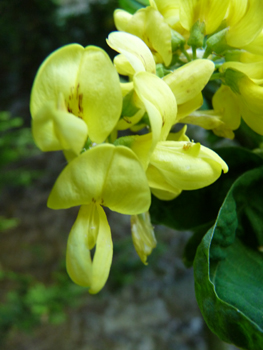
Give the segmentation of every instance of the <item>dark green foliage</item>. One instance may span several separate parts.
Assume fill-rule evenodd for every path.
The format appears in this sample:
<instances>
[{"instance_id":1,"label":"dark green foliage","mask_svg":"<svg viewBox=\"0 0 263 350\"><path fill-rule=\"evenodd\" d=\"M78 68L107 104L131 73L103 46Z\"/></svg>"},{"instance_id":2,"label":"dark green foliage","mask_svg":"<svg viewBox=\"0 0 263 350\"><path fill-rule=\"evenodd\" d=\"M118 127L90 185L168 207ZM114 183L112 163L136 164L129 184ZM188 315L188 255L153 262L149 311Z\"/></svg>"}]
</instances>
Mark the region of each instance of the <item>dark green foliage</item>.
<instances>
[{"instance_id":1,"label":"dark green foliage","mask_svg":"<svg viewBox=\"0 0 263 350\"><path fill-rule=\"evenodd\" d=\"M203 239L197 251L194 263L196 295L199 306L207 324L222 340L232 343L243 349L250 350L257 350L263 348L263 295L262 291L263 275L263 257L262 253L263 231L263 210L261 193L263 193L263 166L247 172L236 180L228 193L219 213L215 225L207 233Z\"/></svg>"}]
</instances>

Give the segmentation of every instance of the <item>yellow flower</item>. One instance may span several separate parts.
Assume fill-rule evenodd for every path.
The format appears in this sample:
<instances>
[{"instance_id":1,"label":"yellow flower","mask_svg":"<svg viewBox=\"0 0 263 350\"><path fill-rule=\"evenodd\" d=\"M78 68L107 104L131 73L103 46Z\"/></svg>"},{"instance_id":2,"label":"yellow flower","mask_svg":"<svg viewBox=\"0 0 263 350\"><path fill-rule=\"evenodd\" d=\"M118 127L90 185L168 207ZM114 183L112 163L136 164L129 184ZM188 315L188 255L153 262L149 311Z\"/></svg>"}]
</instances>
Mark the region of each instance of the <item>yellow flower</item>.
<instances>
[{"instance_id":1,"label":"yellow flower","mask_svg":"<svg viewBox=\"0 0 263 350\"><path fill-rule=\"evenodd\" d=\"M217 53L220 53L232 48L243 48L247 50L253 49L250 51L254 53L253 48L259 43L257 38L261 34L263 26L262 18L263 4L261 0L245 0L241 1L233 0L230 3L229 9L224 21L225 28L210 37L206 42L207 48L207 55L213 51ZM262 45L262 39L260 40Z\"/></svg>"},{"instance_id":2,"label":"yellow flower","mask_svg":"<svg viewBox=\"0 0 263 350\"><path fill-rule=\"evenodd\" d=\"M163 142L159 142L151 156L149 166L146 172L150 188L165 191L176 196L183 190L193 190L205 187L211 184L217 180L223 171L228 172L228 165L213 151L197 143L186 141L165 141Z\"/></svg>"},{"instance_id":3,"label":"yellow flower","mask_svg":"<svg viewBox=\"0 0 263 350\"><path fill-rule=\"evenodd\" d=\"M242 48L256 55L263 55L263 31L261 31L255 38L246 45Z\"/></svg>"},{"instance_id":4,"label":"yellow flower","mask_svg":"<svg viewBox=\"0 0 263 350\"><path fill-rule=\"evenodd\" d=\"M203 102L203 98L201 92L208 82L211 76L214 71L214 64L212 61L204 59L197 59L190 62L163 77L163 79L172 91L176 99L178 106L178 110L177 121L199 108L200 108Z\"/></svg>"},{"instance_id":5,"label":"yellow flower","mask_svg":"<svg viewBox=\"0 0 263 350\"><path fill-rule=\"evenodd\" d=\"M252 129L258 134L263 135L263 87L257 84L245 74L231 68L227 68L224 74L225 82L231 89L234 93L238 100L241 112L242 117L248 126Z\"/></svg>"},{"instance_id":6,"label":"yellow flower","mask_svg":"<svg viewBox=\"0 0 263 350\"><path fill-rule=\"evenodd\" d=\"M235 70L239 71L243 73L255 82L259 81L263 79L263 58L262 56L260 61L254 62L245 63L233 61L226 62L220 67L220 71L223 72L228 68L231 68Z\"/></svg>"},{"instance_id":7,"label":"yellow flower","mask_svg":"<svg viewBox=\"0 0 263 350\"><path fill-rule=\"evenodd\" d=\"M93 142L100 143L106 139L115 126L120 116L122 104L122 98L118 75L108 55L101 49L93 46L84 47L75 44L62 47L50 55L41 66L35 79L31 94L30 109L33 120L32 124L33 134L37 145L44 151L59 150L71 150L77 155L81 150L88 136Z\"/></svg>"},{"instance_id":8,"label":"yellow flower","mask_svg":"<svg viewBox=\"0 0 263 350\"><path fill-rule=\"evenodd\" d=\"M190 113L189 115L181 119L180 122L190 124L198 125L206 129L211 130L218 136L233 139L235 135L234 136L233 130L235 130L240 126L241 118L241 113L240 106L238 98L227 85L222 85L215 93L212 99L213 110L202 110Z\"/></svg>"},{"instance_id":9,"label":"yellow flower","mask_svg":"<svg viewBox=\"0 0 263 350\"><path fill-rule=\"evenodd\" d=\"M114 61L116 68L119 73L123 75L132 75L137 72L144 71L155 74L156 70L156 65L152 54L150 50L144 42L138 37L134 35L128 33L122 32L111 32L108 37L107 43L110 47L116 51L122 53L117 58L121 55L121 58Z\"/></svg>"},{"instance_id":10,"label":"yellow flower","mask_svg":"<svg viewBox=\"0 0 263 350\"><path fill-rule=\"evenodd\" d=\"M172 125L201 106L203 101L201 92L209 80L214 70L214 63L209 60L198 59L188 63L165 76L161 79L155 76L155 64L151 52L141 39L131 34L121 32L114 32L109 35L108 43L112 48L121 53L123 64L120 69L119 61L115 61L117 70L123 74L132 74L133 83L123 84L124 89L126 84L130 88L126 92L126 96L134 90L135 96L133 94L129 101L137 107L135 114L130 118L121 119L117 126L121 128L130 127L140 120L143 114L140 110L147 111L149 117L152 134L152 145L149 150L149 143L147 138L148 152L143 152L149 156L158 141L166 139ZM137 138L141 148L146 138ZM148 166L148 159L144 159L143 163L145 168ZM179 106L177 117L176 112L175 99ZM133 150L137 153L134 143ZM145 148L147 143L144 143ZM137 154L141 160L140 155Z\"/></svg>"},{"instance_id":11,"label":"yellow flower","mask_svg":"<svg viewBox=\"0 0 263 350\"><path fill-rule=\"evenodd\" d=\"M204 29L204 34L210 34L216 31L219 26L224 18L229 5L230 0L220 0L222 1L214 0L178 0L180 11L180 23L186 30L191 31L192 27L198 22L203 23L205 28ZM171 4L174 0L170 0Z\"/></svg>"},{"instance_id":12,"label":"yellow flower","mask_svg":"<svg viewBox=\"0 0 263 350\"><path fill-rule=\"evenodd\" d=\"M113 210L123 214L136 215L148 211L151 199L150 192L145 173L135 154L126 147L103 144L92 148L72 160L61 173L52 190L48 200L48 207L54 209L63 209L75 206L81 205L77 219L71 230L67 247L67 270L72 280L79 285L89 287L89 293L97 293L104 285L108 277L112 259L112 243L110 229L102 206L106 206ZM90 251L96 244L96 248L93 262L90 256Z\"/></svg>"},{"instance_id":13,"label":"yellow flower","mask_svg":"<svg viewBox=\"0 0 263 350\"><path fill-rule=\"evenodd\" d=\"M134 15L129 15L126 11L122 10L115 10L114 15L115 24L118 30L132 34L142 39L151 50L155 56L157 62L163 62L167 66L171 63L172 55L171 30L168 24L164 20L162 15L155 9L151 7L147 7L137 11Z\"/></svg>"},{"instance_id":14,"label":"yellow flower","mask_svg":"<svg viewBox=\"0 0 263 350\"><path fill-rule=\"evenodd\" d=\"M184 34L184 29L181 25L179 19L179 4L177 0L172 0L174 1L168 0L151 0L150 3L152 7L156 9L161 13L164 18L165 22L169 24L170 27L176 31L181 33Z\"/></svg>"},{"instance_id":15,"label":"yellow flower","mask_svg":"<svg viewBox=\"0 0 263 350\"><path fill-rule=\"evenodd\" d=\"M262 18L263 4L261 0L250 0L242 1L232 0L229 8L229 12L226 18L226 23L229 28L226 33L226 40L227 44L233 47L242 48L252 42L260 33L263 27Z\"/></svg>"}]
</instances>

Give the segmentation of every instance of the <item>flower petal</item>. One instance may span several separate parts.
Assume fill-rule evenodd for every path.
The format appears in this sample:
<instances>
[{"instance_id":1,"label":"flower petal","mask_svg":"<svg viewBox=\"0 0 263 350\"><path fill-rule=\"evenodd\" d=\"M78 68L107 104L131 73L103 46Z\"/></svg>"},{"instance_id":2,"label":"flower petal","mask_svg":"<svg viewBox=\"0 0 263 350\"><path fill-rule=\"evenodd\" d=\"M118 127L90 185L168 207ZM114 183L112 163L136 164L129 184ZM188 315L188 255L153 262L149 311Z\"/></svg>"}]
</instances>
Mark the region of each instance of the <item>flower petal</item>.
<instances>
[{"instance_id":1,"label":"flower petal","mask_svg":"<svg viewBox=\"0 0 263 350\"><path fill-rule=\"evenodd\" d=\"M137 94L141 100L144 104L148 114L150 120L152 132L153 142L153 148L160 139L165 140L172 126L176 122L177 108L176 101L173 94L168 86L158 77L147 72L139 72L134 77L134 88Z\"/></svg>"},{"instance_id":2,"label":"flower petal","mask_svg":"<svg viewBox=\"0 0 263 350\"><path fill-rule=\"evenodd\" d=\"M152 47L156 52L160 54L165 65L167 66L171 63L172 57L171 33L171 30L168 24L164 20L163 16L156 10L148 6L145 10L146 14L146 18L145 33Z\"/></svg>"},{"instance_id":3,"label":"flower petal","mask_svg":"<svg viewBox=\"0 0 263 350\"><path fill-rule=\"evenodd\" d=\"M185 117L180 120L181 123L196 125L197 125L207 130L211 130L222 125L223 123L221 120L220 115L219 115L213 110L199 110L201 111L196 111Z\"/></svg>"},{"instance_id":4,"label":"flower petal","mask_svg":"<svg viewBox=\"0 0 263 350\"><path fill-rule=\"evenodd\" d=\"M181 189L177 187L175 183L169 183L166 178L158 168L151 164L149 164L146 173L149 185L151 189L151 191L155 191L156 194L156 190L160 191L172 194L175 196L179 195L181 193Z\"/></svg>"},{"instance_id":5,"label":"flower petal","mask_svg":"<svg viewBox=\"0 0 263 350\"><path fill-rule=\"evenodd\" d=\"M263 55L263 31L261 31L254 39L247 44L248 45L243 46L243 49L248 51L256 55ZM262 61L262 56L261 59Z\"/></svg>"},{"instance_id":6,"label":"flower petal","mask_svg":"<svg viewBox=\"0 0 263 350\"><path fill-rule=\"evenodd\" d=\"M215 67L213 62L209 60L203 59L197 59L192 61L177 69L172 73L166 75L163 79L170 88L176 98L177 104L180 105L194 98L201 92L208 82L213 72Z\"/></svg>"},{"instance_id":7,"label":"flower petal","mask_svg":"<svg viewBox=\"0 0 263 350\"><path fill-rule=\"evenodd\" d=\"M107 54L102 49L91 46L84 49L81 45L72 44L65 46L54 52L47 58L41 66L36 76L31 95L30 109L33 120L38 112L47 102L52 104L53 108L57 108L57 101L60 101L61 95L65 102L67 110L74 115L83 119L88 125L90 138L97 143L103 142L114 128L120 116L122 104L122 97L118 74Z\"/></svg>"},{"instance_id":8,"label":"flower petal","mask_svg":"<svg viewBox=\"0 0 263 350\"><path fill-rule=\"evenodd\" d=\"M83 55L85 49L81 46L76 44L70 44L72 45L67 45L57 50L50 54L40 67L35 78L31 94L30 105L30 111L33 119L38 111L39 111L46 102L51 102L55 108L62 92L63 96L68 96L71 87L75 87L76 80Z\"/></svg>"},{"instance_id":9,"label":"flower petal","mask_svg":"<svg viewBox=\"0 0 263 350\"><path fill-rule=\"evenodd\" d=\"M198 20L205 23L206 29L206 34L212 33L218 28L222 21L226 13L229 4L229 0L224 0L220 1L216 0L179 0L180 6L180 21L183 27L189 31L190 31L195 22Z\"/></svg>"},{"instance_id":10,"label":"flower petal","mask_svg":"<svg viewBox=\"0 0 263 350\"><path fill-rule=\"evenodd\" d=\"M231 26L229 30L226 35L226 40L228 45L235 47L241 48L246 45L247 45L258 36L262 29L263 25L262 19L263 7L263 2L260 0L249 0L248 3L247 10L243 17L235 25Z\"/></svg>"},{"instance_id":11,"label":"flower petal","mask_svg":"<svg viewBox=\"0 0 263 350\"><path fill-rule=\"evenodd\" d=\"M143 71L147 71L151 73L155 74L155 63L154 59L150 50L144 42L139 38L134 35L128 33L122 32L111 32L108 37L107 42L110 47L120 53L124 55L128 60L133 68L136 72Z\"/></svg>"},{"instance_id":12,"label":"flower petal","mask_svg":"<svg viewBox=\"0 0 263 350\"><path fill-rule=\"evenodd\" d=\"M128 76L133 76L135 73L135 71L129 61L124 54L119 54L114 57L114 64L118 73L121 75Z\"/></svg>"},{"instance_id":13,"label":"flower petal","mask_svg":"<svg viewBox=\"0 0 263 350\"><path fill-rule=\"evenodd\" d=\"M228 68L232 68L236 70L240 71L247 75L250 79L262 79L263 77L263 63L262 61L249 63L244 63L240 62L230 61L231 62L226 62L220 67L220 71L224 71Z\"/></svg>"},{"instance_id":14,"label":"flower petal","mask_svg":"<svg viewBox=\"0 0 263 350\"><path fill-rule=\"evenodd\" d=\"M85 143L87 138L88 132L86 123L72 114L64 111L56 110L51 103L47 103L36 113L35 117L32 121L32 130L34 139L38 147L43 151L68 150L72 150L77 155L79 154Z\"/></svg>"},{"instance_id":15,"label":"flower petal","mask_svg":"<svg viewBox=\"0 0 263 350\"><path fill-rule=\"evenodd\" d=\"M240 126L241 118L241 113L239 101L237 97L228 86L222 85L215 93L212 99L212 103L215 111L218 111L222 117L221 119L230 130L236 130Z\"/></svg>"},{"instance_id":16,"label":"flower petal","mask_svg":"<svg viewBox=\"0 0 263 350\"><path fill-rule=\"evenodd\" d=\"M152 188L151 190L153 195L159 199L165 201L169 201L174 199L180 195L182 191L178 189L178 193L165 191L158 189Z\"/></svg>"},{"instance_id":17,"label":"flower petal","mask_svg":"<svg viewBox=\"0 0 263 350\"><path fill-rule=\"evenodd\" d=\"M104 141L114 128L116 125L120 116L122 107L122 95L119 81L119 77L108 55L101 49L94 46L88 46L85 50L78 78L78 88L79 97L83 94L82 102L83 116L83 120L87 123L89 130L89 136L93 142L100 143Z\"/></svg>"},{"instance_id":18,"label":"flower petal","mask_svg":"<svg viewBox=\"0 0 263 350\"><path fill-rule=\"evenodd\" d=\"M200 93L190 100L182 104L178 105L178 111L177 115L178 121L179 121L186 116L200 108L203 104L203 96L201 92Z\"/></svg>"},{"instance_id":19,"label":"flower petal","mask_svg":"<svg viewBox=\"0 0 263 350\"><path fill-rule=\"evenodd\" d=\"M109 273L111 265L113 252L113 246L111 236L110 228L108 224L106 216L101 206L95 204L91 204L87 206L81 206L78 216L71 230L68 240L66 258L66 265L68 273L72 280L77 284L85 287L89 287L89 293L94 294L100 291L106 283ZM97 231L96 248L93 260L91 260L89 244L88 243L90 234L94 229L93 225L97 225Z\"/></svg>"},{"instance_id":20,"label":"flower petal","mask_svg":"<svg viewBox=\"0 0 263 350\"><path fill-rule=\"evenodd\" d=\"M71 161L62 172L56 182L52 190L48 200L48 207L55 209L62 209L94 202L107 206L111 209L124 214L137 214L148 210L150 205L150 192L145 174L142 167L135 154L129 148L122 146L114 146L110 144L103 144L90 149Z\"/></svg>"},{"instance_id":21,"label":"flower petal","mask_svg":"<svg viewBox=\"0 0 263 350\"><path fill-rule=\"evenodd\" d=\"M256 84L247 76L243 73L235 70L231 68L228 68L225 73L225 82L232 90L243 104L247 105L247 108L251 110L251 112L258 114L262 113L263 107L263 87Z\"/></svg>"},{"instance_id":22,"label":"flower petal","mask_svg":"<svg viewBox=\"0 0 263 350\"><path fill-rule=\"evenodd\" d=\"M263 135L263 113L262 111L258 113L253 112L252 110L248 108L246 104L244 104L241 100L241 105L242 117L247 125L258 134Z\"/></svg>"},{"instance_id":23,"label":"flower petal","mask_svg":"<svg viewBox=\"0 0 263 350\"><path fill-rule=\"evenodd\" d=\"M220 176L222 171L227 172L228 168L226 164L216 153L205 147L191 142L183 142L166 141L162 142L159 142L154 151L151 157L150 164L156 168L170 185L176 188L184 190L191 190L201 188L209 185L215 181Z\"/></svg>"},{"instance_id":24,"label":"flower petal","mask_svg":"<svg viewBox=\"0 0 263 350\"><path fill-rule=\"evenodd\" d=\"M227 24L227 26L232 26L242 19L242 18L245 14L247 9L248 0L242 0L244 1L236 0L231 0L229 4L227 15L225 19Z\"/></svg>"},{"instance_id":25,"label":"flower petal","mask_svg":"<svg viewBox=\"0 0 263 350\"><path fill-rule=\"evenodd\" d=\"M102 195L104 201L104 205L117 212L130 215L137 214L147 211L149 209L151 200L150 195L150 191L145 173L134 152L132 152L129 148L121 146L117 146L109 168L105 181Z\"/></svg>"}]
</instances>

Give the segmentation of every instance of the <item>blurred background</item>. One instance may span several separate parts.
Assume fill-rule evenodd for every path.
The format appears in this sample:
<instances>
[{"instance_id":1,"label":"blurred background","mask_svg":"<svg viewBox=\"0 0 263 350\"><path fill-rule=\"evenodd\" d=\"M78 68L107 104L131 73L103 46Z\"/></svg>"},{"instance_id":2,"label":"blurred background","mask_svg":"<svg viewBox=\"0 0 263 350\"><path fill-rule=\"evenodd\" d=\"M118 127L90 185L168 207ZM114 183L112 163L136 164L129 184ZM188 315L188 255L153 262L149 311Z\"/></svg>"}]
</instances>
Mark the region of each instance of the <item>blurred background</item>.
<instances>
[{"instance_id":1,"label":"blurred background","mask_svg":"<svg viewBox=\"0 0 263 350\"><path fill-rule=\"evenodd\" d=\"M116 350L215 350L224 348L206 329L196 303L194 293L193 270L185 268L181 260L183 247L190 236L190 232L179 232L160 226L155 227L158 245L150 257L148 266L143 265L134 250L131 238L129 217L107 211L114 241L114 258L110 276L105 288L98 295L90 296L86 289L74 285L68 277L65 268L65 251L68 234L77 215L78 208L60 211L52 211L46 207L47 198L54 182L66 163L61 152L42 153L35 146L31 136L29 106L30 92L34 77L40 64L51 52L63 45L74 42L85 46L93 44L102 47L113 57L114 53L108 49L105 40L111 30L115 30L112 14L115 9L121 6L130 6L131 11L141 6L139 1L89 0L0 0L0 82L0 302L0 350L47 350L60 349L99 350L103 349Z\"/></svg>"}]
</instances>

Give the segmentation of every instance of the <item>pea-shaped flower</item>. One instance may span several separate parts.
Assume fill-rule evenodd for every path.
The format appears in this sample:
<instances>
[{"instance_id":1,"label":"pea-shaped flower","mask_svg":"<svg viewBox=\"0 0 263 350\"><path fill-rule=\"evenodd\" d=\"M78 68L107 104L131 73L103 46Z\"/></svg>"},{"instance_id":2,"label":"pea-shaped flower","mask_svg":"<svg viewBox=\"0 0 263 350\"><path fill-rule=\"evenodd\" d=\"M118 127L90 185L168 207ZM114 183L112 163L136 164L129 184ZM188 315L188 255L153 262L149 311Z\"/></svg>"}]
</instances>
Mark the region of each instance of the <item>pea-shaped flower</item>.
<instances>
[{"instance_id":1,"label":"pea-shaped flower","mask_svg":"<svg viewBox=\"0 0 263 350\"><path fill-rule=\"evenodd\" d=\"M135 215L149 211L151 198L150 191L145 173L135 154L129 148L121 146L116 147L110 144L103 144L92 148L72 160L61 173L52 190L48 200L48 207L55 209L62 209L81 205L79 213L70 233L67 246L66 263L68 273L74 282L82 286L89 287L89 293L96 293L104 286L109 274L112 258L112 245L111 232L102 206L106 206L112 210L124 214ZM92 261L90 251L96 244L96 250Z\"/></svg>"},{"instance_id":2,"label":"pea-shaped flower","mask_svg":"<svg viewBox=\"0 0 263 350\"><path fill-rule=\"evenodd\" d=\"M202 188L211 184L217 180L223 171L228 172L228 165L213 151L197 143L186 141L164 141L158 143L154 151L151 156L149 166L146 172L149 184L152 189L154 194L161 199L166 199L168 200L180 194L182 190L193 190Z\"/></svg>"},{"instance_id":3,"label":"pea-shaped flower","mask_svg":"<svg viewBox=\"0 0 263 350\"><path fill-rule=\"evenodd\" d=\"M68 150L73 151L75 155L79 154L85 143L88 136L95 143L102 143L113 130L120 116L122 105L122 98L118 75L108 55L100 48L93 46L83 47L76 44L71 44L58 49L47 58L41 66L36 76L31 94L30 109L33 121L32 122L33 135L36 143L42 151L61 150Z\"/></svg>"},{"instance_id":4,"label":"pea-shaped flower","mask_svg":"<svg viewBox=\"0 0 263 350\"><path fill-rule=\"evenodd\" d=\"M167 66L171 63L172 57L172 42L171 44L172 35L171 30L169 26L165 21L161 13L149 5L148 7L139 10L133 15L130 14L123 10L119 10L119 9L114 12L114 18L115 24L118 30L130 33L142 39L151 50L155 56L157 62L163 62Z\"/></svg>"}]
</instances>

